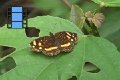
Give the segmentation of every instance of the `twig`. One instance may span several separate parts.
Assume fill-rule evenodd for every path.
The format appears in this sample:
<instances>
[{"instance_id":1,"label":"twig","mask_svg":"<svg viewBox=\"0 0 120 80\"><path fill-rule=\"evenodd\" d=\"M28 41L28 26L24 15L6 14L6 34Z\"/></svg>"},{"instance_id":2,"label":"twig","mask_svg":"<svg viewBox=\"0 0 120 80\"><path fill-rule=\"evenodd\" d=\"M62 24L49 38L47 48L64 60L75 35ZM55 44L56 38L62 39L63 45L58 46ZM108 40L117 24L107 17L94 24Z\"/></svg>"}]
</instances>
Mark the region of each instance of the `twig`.
<instances>
[{"instance_id":1,"label":"twig","mask_svg":"<svg viewBox=\"0 0 120 80\"><path fill-rule=\"evenodd\" d=\"M70 8L73 6L66 0L61 0Z\"/></svg>"}]
</instances>

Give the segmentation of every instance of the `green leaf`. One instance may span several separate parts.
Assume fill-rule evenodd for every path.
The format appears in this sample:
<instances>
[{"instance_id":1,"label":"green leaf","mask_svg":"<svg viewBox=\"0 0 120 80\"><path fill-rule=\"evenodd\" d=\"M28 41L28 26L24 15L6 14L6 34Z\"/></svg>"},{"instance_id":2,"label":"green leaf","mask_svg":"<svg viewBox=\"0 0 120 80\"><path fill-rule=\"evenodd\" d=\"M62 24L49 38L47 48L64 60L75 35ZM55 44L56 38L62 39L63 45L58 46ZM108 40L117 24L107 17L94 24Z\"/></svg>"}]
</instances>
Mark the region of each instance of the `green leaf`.
<instances>
[{"instance_id":1,"label":"green leaf","mask_svg":"<svg viewBox=\"0 0 120 80\"><path fill-rule=\"evenodd\" d=\"M23 29L7 29L5 25L2 29L1 27L0 30L2 33L1 35L0 33L0 45L5 45L12 46L16 48L16 51L10 55L8 55L14 59L16 63L16 67L8 72L0 76L0 79L3 80L50 80L66 80L72 77L72 76L76 76L78 80L120 80L120 76L119 78L120 72L120 59L119 57L120 55L115 46L106 40L102 38L89 36L82 36L82 32L72 23L66 20L55 17L48 16L44 16L42 17L38 17L30 19L29 20L29 26L32 27L34 27L33 26L38 28L41 30L40 35L41 36L49 35L47 34L50 32L51 32L55 33L59 31L68 31L75 32L77 33L79 37L79 41L78 42L75 46L73 51L69 53L62 53L59 55L51 57L47 56L46 56L42 53L38 53L34 52L34 53L29 51L29 45L28 47L29 42L33 40L33 38L31 39L26 37ZM88 61L100 68L100 72L96 73L90 73L83 70L83 66L85 62L89 62ZM2 58L1 61L3 60Z\"/></svg>"},{"instance_id":2,"label":"green leaf","mask_svg":"<svg viewBox=\"0 0 120 80\"><path fill-rule=\"evenodd\" d=\"M118 80L120 79L119 75L120 75L119 71L120 73L120 61L119 63L120 57L119 59L120 55L119 52L118 52L116 47L112 44L106 40L101 38L93 37L88 37L86 38L82 38L81 43L81 45L85 45L83 46L84 51L82 50L84 54L85 58L84 56L84 61L88 62L92 62L94 64L98 67L100 68L100 72L96 73L93 73L82 71L81 79L78 80Z\"/></svg>"},{"instance_id":3,"label":"green leaf","mask_svg":"<svg viewBox=\"0 0 120 80\"><path fill-rule=\"evenodd\" d=\"M91 0L94 1L96 3L101 5L102 6L107 6L116 7L120 7L120 0Z\"/></svg>"},{"instance_id":4,"label":"green leaf","mask_svg":"<svg viewBox=\"0 0 120 80\"><path fill-rule=\"evenodd\" d=\"M12 80L10 79L15 80L16 78L20 80L22 80L20 79L27 80L33 79L37 80L37 78L43 80L48 80L48 78L52 80L57 80L58 73L60 73L59 78L62 74L64 70L58 70L60 71L57 72L58 69L56 67L57 65L58 67L60 66L55 64L59 64L59 60L61 65L61 60L64 65L65 66L61 66L63 67L72 66L74 67L75 66L71 65L72 61L71 62L67 61L70 65L65 65L66 61L65 60L68 54L65 53L65 57L63 54L63 56L59 55L55 57L48 57L44 55L43 54L43 53L38 54L30 52L29 49L30 49L29 44L34 38L31 39L25 36L25 32L24 29L9 29L5 26L2 28L0 28L0 45L4 45L14 47L16 48L16 51L10 55L9 56L13 57L13 58L15 61L17 66L13 69L7 73L2 76L0 76L1 77L0 79L5 80L7 79ZM29 24L29 27L35 27L40 29L40 36L44 36L49 35L49 32L51 32L55 33L61 31L67 31L76 32L80 37L82 34L82 32L72 23L67 20L62 19L55 17L47 16L43 16L45 17L38 17L31 19L28 20ZM43 77L46 76L48 74L51 74L51 77L48 75L48 77ZM52 70L56 72L49 72L47 71ZM0 60L2 61L4 58ZM60 67L59 69L61 69L61 67ZM70 54L69 56L71 57ZM57 60L58 62L55 61ZM67 75L66 72L65 74ZM74 51L76 51L75 49ZM70 52L72 53L74 52ZM71 54L73 55L75 54ZM69 57L68 59L70 59ZM64 67L63 69L65 69ZM81 66L82 68L82 65ZM71 72L70 73L71 75Z\"/></svg>"},{"instance_id":5,"label":"green leaf","mask_svg":"<svg viewBox=\"0 0 120 80\"><path fill-rule=\"evenodd\" d=\"M81 29L83 26L85 19L83 11L79 6L75 5L76 6L73 5L71 9L70 16L70 21L72 22Z\"/></svg>"}]
</instances>

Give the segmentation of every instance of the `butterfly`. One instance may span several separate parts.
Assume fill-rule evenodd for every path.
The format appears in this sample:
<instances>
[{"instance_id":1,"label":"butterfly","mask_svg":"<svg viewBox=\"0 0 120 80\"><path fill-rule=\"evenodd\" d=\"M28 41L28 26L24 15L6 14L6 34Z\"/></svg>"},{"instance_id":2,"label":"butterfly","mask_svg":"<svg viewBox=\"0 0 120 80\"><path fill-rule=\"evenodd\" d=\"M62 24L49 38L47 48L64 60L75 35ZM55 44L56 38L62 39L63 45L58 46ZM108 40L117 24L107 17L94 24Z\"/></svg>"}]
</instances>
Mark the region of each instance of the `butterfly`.
<instances>
[{"instance_id":1,"label":"butterfly","mask_svg":"<svg viewBox=\"0 0 120 80\"><path fill-rule=\"evenodd\" d=\"M54 34L50 32L49 35L50 36L45 36L38 38L34 40L30 43L31 49L30 48L31 51L42 52L46 55L51 56L56 55L62 52L71 52L74 48L75 43L77 43L78 39L77 33L73 33L68 31L60 31L62 32L58 32Z\"/></svg>"}]
</instances>

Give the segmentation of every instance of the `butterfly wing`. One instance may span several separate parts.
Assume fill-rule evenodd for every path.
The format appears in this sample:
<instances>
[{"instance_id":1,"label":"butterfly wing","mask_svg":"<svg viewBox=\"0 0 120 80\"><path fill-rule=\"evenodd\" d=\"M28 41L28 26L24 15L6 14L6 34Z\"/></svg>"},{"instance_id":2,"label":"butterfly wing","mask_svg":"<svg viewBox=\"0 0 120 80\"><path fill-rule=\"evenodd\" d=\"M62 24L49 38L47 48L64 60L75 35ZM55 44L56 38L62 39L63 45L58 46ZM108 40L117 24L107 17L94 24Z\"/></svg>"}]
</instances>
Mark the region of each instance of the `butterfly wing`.
<instances>
[{"instance_id":1,"label":"butterfly wing","mask_svg":"<svg viewBox=\"0 0 120 80\"><path fill-rule=\"evenodd\" d=\"M60 53L60 51L56 43L55 44L55 40L54 36L44 36L46 37L42 37L41 42L42 47L42 51L45 55L49 55L50 56L56 55Z\"/></svg>"},{"instance_id":2,"label":"butterfly wing","mask_svg":"<svg viewBox=\"0 0 120 80\"><path fill-rule=\"evenodd\" d=\"M56 40L58 40L59 44L57 44L61 46L60 47L61 52L71 52L73 50L74 46L74 42L70 40L73 39L71 37L72 33L71 32L67 32L63 31L61 32L59 32L55 34Z\"/></svg>"},{"instance_id":3,"label":"butterfly wing","mask_svg":"<svg viewBox=\"0 0 120 80\"><path fill-rule=\"evenodd\" d=\"M36 39L30 43L31 47L31 51L41 52L41 51L46 55L53 56L54 55L58 55L56 54L60 53L60 51L55 42L55 41L54 37L48 36L43 36L45 37L41 37L37 39Z\"/></svg>"},{"instance_id":4,"label":"butterfly wing","mask_svg":"<svg viewBox=\"0 0 120 80\"><path fill-rule=\"evenodd\" d=\"M42 51L45 55L51 56L59 54L61 52L71 52L73 50L74 46L74 45L77 41L78 40L77 35L76 33L69 32L63 31L61 32L59 32L54 35L52 34L54 33L50 33L50 36L47 36L41 37L37 39L36 39L30 43L31 47L32 52L33 51L40 52Z\"/></svg>"}]
</instances>

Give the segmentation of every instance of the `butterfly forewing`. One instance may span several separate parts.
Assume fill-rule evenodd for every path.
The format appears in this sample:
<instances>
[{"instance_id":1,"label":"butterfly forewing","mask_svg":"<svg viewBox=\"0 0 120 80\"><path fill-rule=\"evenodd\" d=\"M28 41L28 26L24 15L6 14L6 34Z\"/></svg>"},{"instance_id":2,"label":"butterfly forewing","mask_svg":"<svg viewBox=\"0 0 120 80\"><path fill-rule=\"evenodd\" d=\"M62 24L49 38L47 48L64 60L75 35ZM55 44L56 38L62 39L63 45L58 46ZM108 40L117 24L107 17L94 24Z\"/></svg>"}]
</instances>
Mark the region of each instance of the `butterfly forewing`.
<instances>
[{"instance_id":1,"label":"butterfly forewing","mask_svg":"<svg viewBox=\"0 0 120 80\"><path fill-rule=\"evenodd\" d=\"M72 36L71 38L72 34L71 32L67 32L63 31L64 32L59 32L55 34L56 39L59 41L60 47L61 52L68 52L72 51L74 46L74 42L72 40L71 42Z\"/></svg>"}]
</instances>

